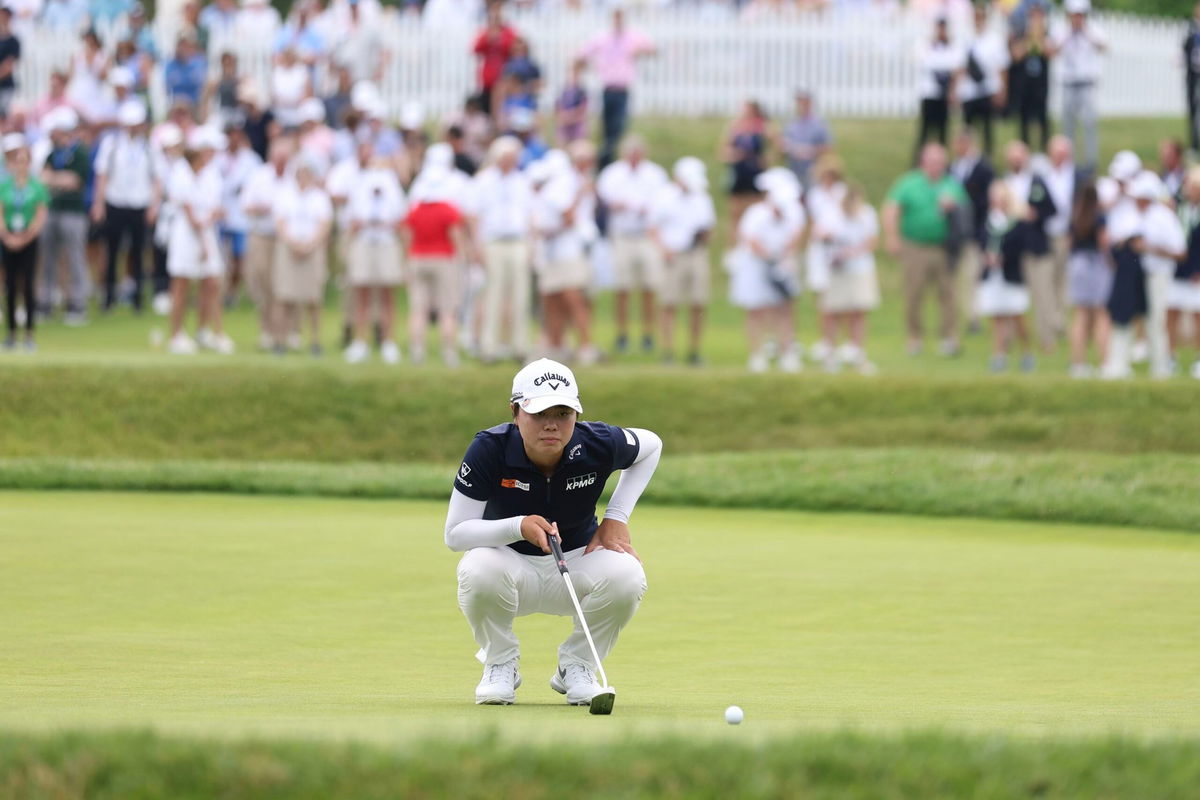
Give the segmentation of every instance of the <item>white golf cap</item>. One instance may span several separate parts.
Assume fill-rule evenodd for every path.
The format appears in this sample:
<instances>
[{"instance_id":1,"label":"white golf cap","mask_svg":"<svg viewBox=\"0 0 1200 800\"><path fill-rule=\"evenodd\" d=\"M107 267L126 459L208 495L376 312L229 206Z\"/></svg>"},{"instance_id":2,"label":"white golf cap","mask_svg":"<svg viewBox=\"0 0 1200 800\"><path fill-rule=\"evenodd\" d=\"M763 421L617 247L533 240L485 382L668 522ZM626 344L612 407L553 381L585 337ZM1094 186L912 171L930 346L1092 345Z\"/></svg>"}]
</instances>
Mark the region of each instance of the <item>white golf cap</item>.
<instances>
[{"instance_id":1,"label":"white golf cap","mask_svg":"<svg viewBox=\"0 0 1200 800\"><path fill-rule=\"evenodd\" d=\"M1114 155L1108 171L1110 177L1123 182L1132 180L1142 169L1141 157L1129 150L1122 150Z\"/></svg>"},{"instance_id":2,"label":"white golf cap","mask_svg":"<svg viewBox=\"0 0 1200 800\"><path fill-rule=\"evenodd\" d=\"M1091 10L1091 5L1090 0L1065 0L1064 5L1064 10L1069 14L1088 14Z\"/></svg>"},{"instance_id":3,"label":"white golf cap","mask_svg":"<svg viewBox=\"0 0 1200 800\"><path fill-rule=\"evenodd\" d=\"M302 102L299 108L299 112L301 119L305 122L323 123L326 119L326 109L324 104L319 98L310 98Z\"/></svg>"},{"instance_id":4,"label":"white golf cap","mask_svg":"<svg viewBox=\"0 0 1200 800\"><path fill-rule=\"evenodd\" d=\"M173 123L165 123L158 129L157 140L160 147L166 149L175 147L183 143L183 133L180 127Z\"/></svg>"},{"instance_id":5,"label":"white golf cap","mask_svg":"<svg viewBox=\"0 0 1200 800\"><path fill-rule=\"evenodd\" d=\"M121 66L115 66L108 72L108 82L112 87L131 88L134 84L134 74L129 68Z\"/></svg>"},{"instance_id":6,"label":"white golf cap","mask_svg":"<svg viewBox=\"0 0 1200 800\"><path fill-rule=\"evenodd\" d=\"M413 183L409 193L410 200L415 203L429 203L444 202L452 198L453 192L453 183L450 169L436 165L429 165L424 168Z\"/></svg>"},{"instance_id":7,"label":"white golf cap","mask_svg":"<svg viewBox=\"0 0 1200 800\"><path fill-rule=\"evenodd\" d=\"M363 80L355 83L351 91L351 104L354 109L361 111L365 111L382 98L378 88L373 82Z\"/></svg>"},{"instance_id":8,"label":"white golf cap","mask_svg":"<svg viewBox=\"0 0 1200 800\"><path fill-rule=\"evenodd\" d=\"M49 131L66 131L73 130L77 127L79 122L77 113L72 109L68 107L59 107L47 113L43 119L43 125Z\"/></svg>"},{"instance_id":9,"label":"white golf cap","mask_svg":"<svg viewBox=\"0 0 1200 800\"><path fill-rule=\"evenodd\" d=\"M526 176L530 182L535 185L539 185L544 183L551 179L555 174L552 166L544 157L528 163L524 170Z\"/></svg>"},{"instance_id":10,"label":"white golf cap","mask_svg":"<svg viewBox=\"0 0 1200 800\"><path fill-rule=\"evenodd\" d=\"M147 119L147 114L145 106L140 100L132 100L121 104L117 112L117 121L119 125L127 127L132 127L144 124Z\"/></svg>"},{"instance_id":11,"label":"white golf cap","mask_svg":"<svg viewBox=\"0 0 1200 800\"><path fill-rule=\"evenodd\" d=\"M1165 195L1164 185L1159 177L1148 169L1139 173L1131 182L1128 188L1129 195L1138 200L1159 200Z\"/></svg>"},{"instance_id":12,"label":"white golf cap","mask_svg":"<svg viewBox=\"0 0 1200 800\"><path fill-rule=\"evenodd\" d=\"M696 157L688 156L678 159L673 168L674 177L688 187L689 191L698 192L708 189L707 171L704 163Z\"/></svg>"},{"instance_id":13,"label":"white golf cap","mask_svg":"<svg viewBox=\"0 0 1200 800\"><path fill-rule=\"evenodd\" d=\"M514 377L510 402L518 404L521 409L532 415L559 405L570 407L578 413L582 413L577 383L573 372L566 366L556 361L543 358L530 363L520 370Z\"/></svg>"},{"instance_id":14,"label":"white golf cap","mask_svg":"<svg viewBox=\"0 0 1200 800\"><path fill-rule=\"evenodd\" d=\"M225 147L225 136L214 127L206 125L193 129L188 137L188 146L194 150L203 150L207 149L220 150Z\"/></svg>"},{"instance_id":15,"label":"white golf cap","mask_svg":"<svg viewBox=\"0 0 1200 800\"><path fill-rule=\"evenodd\" d=\"M5 134L0 140L0 146L5 154L27 147L27 142L25 137L22 133L16 132Z\"/></svg>"}]
</instances>

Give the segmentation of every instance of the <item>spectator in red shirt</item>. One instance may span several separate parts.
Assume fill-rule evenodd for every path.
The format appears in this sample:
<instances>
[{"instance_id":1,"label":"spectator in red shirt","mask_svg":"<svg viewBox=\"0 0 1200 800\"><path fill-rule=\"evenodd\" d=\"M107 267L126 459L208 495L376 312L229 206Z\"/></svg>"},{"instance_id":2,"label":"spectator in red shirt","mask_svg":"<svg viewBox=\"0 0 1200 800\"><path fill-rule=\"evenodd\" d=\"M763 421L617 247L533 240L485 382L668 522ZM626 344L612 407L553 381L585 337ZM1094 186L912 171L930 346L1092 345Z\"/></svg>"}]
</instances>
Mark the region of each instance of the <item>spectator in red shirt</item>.
<instances>
[{"instance_id":1,"label":"spectator in red shirt","mask_svg":"<svg viewBox=\"0 0 1200 800\"><path fill-rule=\"evenodd\" d=\"M501 12L501 1L493 0L488 4L486 28L476 37L472 52L479 58L479 72L478 81L480 89L479 98L484 111L493 115L499 112L498 103L494 103L494 97L504 73L504 69L511 56L514 45L519 37L516 31L504 22Z\"/></svg>"},{"instance_id":2,"label":"spectator in red shirt","mask_svg":"<svg viewBox=\"0 0 1200 800\"><path fill-rule=\"evenodd\" d=\"M465 245L466 232L463 215L451 199L455 194L455 176L451 170L426 167L414 188L412 200L414 204L405 219L404 234L408 243L409 315L410 346L414 363L423 362L431 310L436 310L441 337L443 363L447 366L458 366L459 358L456 344L458 307L460 299L459 265L457 255Z\"/></svg>"}]
</instances>

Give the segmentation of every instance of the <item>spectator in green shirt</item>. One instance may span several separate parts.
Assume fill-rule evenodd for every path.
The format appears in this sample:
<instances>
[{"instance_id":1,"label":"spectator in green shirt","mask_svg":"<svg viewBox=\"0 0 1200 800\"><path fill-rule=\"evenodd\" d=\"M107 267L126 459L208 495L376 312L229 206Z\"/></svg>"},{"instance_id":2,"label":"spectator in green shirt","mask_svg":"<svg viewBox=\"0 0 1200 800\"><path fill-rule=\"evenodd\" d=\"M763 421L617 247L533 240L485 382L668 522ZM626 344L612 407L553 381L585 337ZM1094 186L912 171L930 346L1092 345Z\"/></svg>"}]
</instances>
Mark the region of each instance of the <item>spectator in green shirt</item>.
<instances>
[{"instance_id":1,"label":"spectator in green shirt","mask_svg":"<svg viewBox=\"0 0 1200 800\"><path fill-rule=\"evenodd\" d=\"M16 348L16 306L18 295L18 283L22 286L25 312L25 350L34 351L34 333L36 314L34 283L37 253L38 237L46 221L49 196L45 186L30 175L30 155L24 136L18 133L9 133L2 141L9 177L0 184L0 256L3 262L8 335L4 347L9 350Z\"/></svg>"},{"instance_id":2,"label":"spectator in green shirt","mask_svg":"<svg viewBox=\"0 0 1200 800\"><path fill-rule=\"evenodd\" d=\"M78 116L71 108L60 108L48 113L44 124L48 128L52 148L42 168L41 179L49 189L50 201L48 219L41 239L42 259L38 294L42 312L48 316L52 311L59 285L59 256L65 254L68 273L68 285L65 324L78 327L86 322L86 303L90 288L86 251L89 223L85 209L84 190L91 176L91 163L87 146L77 137Z\"/></svg>"},{"instance_id":3,"label":"spectator in green shirt","mask_svg":"<svg viewBox=\"0 0 1200 800\"><path fill-rule=\"evenodd\" d=\"M947 173L948 158L945 147L931 142L921 149L918 168L902 175L889 192L883 214L883 232L887 251L901 262L909 355L919 355L923 340L922 307L927 287L931 284L936 286L940 310L941 353L950 357L959 353L955 284L949 250L955 230L951 223L959 208L966 208L968 200L962 185Z\"/></svg>"}]
</instances>

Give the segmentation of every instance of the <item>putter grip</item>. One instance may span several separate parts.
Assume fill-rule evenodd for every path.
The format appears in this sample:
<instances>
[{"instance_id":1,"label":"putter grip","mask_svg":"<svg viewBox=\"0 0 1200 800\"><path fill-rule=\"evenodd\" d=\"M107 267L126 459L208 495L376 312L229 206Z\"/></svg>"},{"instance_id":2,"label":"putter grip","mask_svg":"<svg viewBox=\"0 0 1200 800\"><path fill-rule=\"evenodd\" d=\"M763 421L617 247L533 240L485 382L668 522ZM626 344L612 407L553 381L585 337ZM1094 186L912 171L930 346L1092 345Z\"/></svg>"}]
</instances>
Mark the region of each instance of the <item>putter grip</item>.
<instances>
[{"instance_id":1,"label":"putter grip","mask_svg":"<svg viewBox=\"0 0 1200 800\"><path fill-rule=\"evenodd\" d=\"M567 567L565 561L565 557L560 544L558 537L548 533L547 538L549 543L558 568L560 573L567 574Z\"/></svg>"}]
</instances>

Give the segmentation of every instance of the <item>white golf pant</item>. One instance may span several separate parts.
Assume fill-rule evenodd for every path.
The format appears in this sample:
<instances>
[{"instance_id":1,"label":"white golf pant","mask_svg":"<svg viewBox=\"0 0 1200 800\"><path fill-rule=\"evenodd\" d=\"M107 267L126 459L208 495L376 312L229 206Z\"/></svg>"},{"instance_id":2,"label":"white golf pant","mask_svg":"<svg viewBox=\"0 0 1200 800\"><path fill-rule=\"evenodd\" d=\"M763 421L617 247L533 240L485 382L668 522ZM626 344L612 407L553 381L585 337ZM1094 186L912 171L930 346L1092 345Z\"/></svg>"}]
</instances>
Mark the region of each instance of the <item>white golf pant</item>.
<instances>
[{"instance_id":1,"label":"white golf pant","mask_svg":"<svg viewBox=\"0 0 1200 800\"><path fill-rule=\"evenodd\" d=\"M1150 352L1151 376L1161 378L1170 376L1170 351L1166 320L1168 296L1174 276L1168 272L1147 272L1146 277L1147 311L1146 329Z\"/></svg>"},{"instance_id":2,"label":"white golf pant","mask_svg":"<svg viewBox=\"0 0 1200 800\"><path fill-rule=\"evenodd\" d=\"M519 656L519 643L512 628L515 617L538 613L575 617L574 609L562 577L553 558L522 555L508 547L471 549L463 555L457 570L459 604L470 625L480 650L476 657L486 665L501 664ZM570 576L601 660L611 652L621 631L635 613L646 590L646 579L641 563L629 554L600 549L586 555L582 547L565 554ZM558 649L559 664L582 663L593 667L593 660L583 631L576 618L573 631Z\"/></svg>"}]
</instances>

